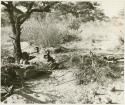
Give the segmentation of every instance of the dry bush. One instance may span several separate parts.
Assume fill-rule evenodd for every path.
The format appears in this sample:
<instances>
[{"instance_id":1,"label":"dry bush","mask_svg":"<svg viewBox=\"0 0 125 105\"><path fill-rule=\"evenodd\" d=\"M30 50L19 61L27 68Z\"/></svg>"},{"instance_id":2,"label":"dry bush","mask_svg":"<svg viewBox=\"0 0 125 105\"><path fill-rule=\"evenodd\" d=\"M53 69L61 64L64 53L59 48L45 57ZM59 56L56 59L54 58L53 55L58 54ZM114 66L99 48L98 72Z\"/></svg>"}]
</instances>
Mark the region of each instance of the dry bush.
<instances>
[{"instance_id":1,"label":"dry bush","mask_svg":"<svg viewBox=\"0 0 125 105\"><path fill-rule=\"evenodd\" d=\"M77 81L78 79L78 84L89 84L87 83L96 81L101 84L103 85L104 83L110 79L116 79L120 77L121 77L121 70L119 70L119 68L117 64L112 64L112 65L108 63L103 59L102 60L103 56L98 56L94 54L93 55L89 54L91 55L85 55L81 57L82 56L74 55L71 60L72 64L72 66L74 66L78 68L78 70L73 73L75 74Z\"/></svg>"},{"instance_id":2,"label":"dry bush","mask_svg":"<svg viewBox=\"0 0 125 105\"><path fill-rule=\"evenodd\" d=\"M8 63L7 59L11 54L9 50L5 49L2 48L1 51L1 64L3 65Z\"/></svg>"},{"instance_id":3,"label":"dry bush","mask_svg":"<svg viewBox=\"0 0 125 105\"><path fill-rule=\"evenodd\" d=\"M25 23L23 26L24 27L22 31L22 34L21 39L24 40L31 42L32 42L37 45L39 46L46 47L54 47L60 45L60 44L72 41L76 39L78 39L78 35L77 37L78 31L71 30L68 28L69 22L67 24L67 21L60 21L51 17L47 17L44 19L40 20L39 18L38 21L34 19L30 19L26 22Z\"/></svg>"}]
</instances>

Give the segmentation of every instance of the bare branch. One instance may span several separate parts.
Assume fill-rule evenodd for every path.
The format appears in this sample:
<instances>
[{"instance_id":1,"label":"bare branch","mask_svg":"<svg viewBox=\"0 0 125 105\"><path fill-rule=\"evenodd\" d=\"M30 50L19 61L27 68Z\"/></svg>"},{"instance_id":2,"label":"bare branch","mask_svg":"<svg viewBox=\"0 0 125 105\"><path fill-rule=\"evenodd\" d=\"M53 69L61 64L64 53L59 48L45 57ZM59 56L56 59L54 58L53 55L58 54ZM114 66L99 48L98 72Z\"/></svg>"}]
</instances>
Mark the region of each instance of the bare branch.
<instances>
[{"instance_id":1,"label":"bare branch","mask_svg":"<svg viewBox=\"0 0 125 105\"><path fill-rule=\"evenodd\" d=\"M1 0L1 4L5 6L6 7L8 7L8 4L2 1Z\"/></svg>"},{"instance_id":2,"label":"bare branch","mask_svg":"<svg viewBox=\"0 0 125 105\"><path fill-rule=\"evenodd\" d=\"M9 36L11 39L15 40L17 39L11 36Z\"/></svg>"},{"instance_id":3,"label":"bare branch","mask_svg":"<svg viewBox=\"0 0 125 105\"><path fill-rule=\"evenodd\" d=\"M27 19L31 16L29 15L25 16L20 22L20 24L24 24L22 23L26 21L26 19Z\"/></svg>"},{"instance_id":4,"label":"bare branch","mask_svg":"<svg viewBox=\"0 0 125 105\"><path fill-rule=\"evenodd\" d=\"M47 6L46 7L42 9L34 8L36 9L31 9L32 7L29 8L27 12L19 17L21 20L20 22L21 24L27 19L30 17L31 13L36 12L50 12L50 8L51 7ZM22 18L23 19L21 19L21 18Z\"/></svg>"},{"instance_id":5,"label":"bare branch","mask_svg":"<svg viewBox=\"0 0 125 105\"><path fill-rule=\"evenodd\" d=\"M34 4L34 2L31 2L28 7L26 12L18 17L19 21L20 19L20 24L22 24L25 20L29 18L31 14L31 12L30 12Z\"/></svg>"},{"instance_id":6,"label":"bare branch","mask_svg":"<svg viewBox=\"0 0 125 105\"><path fill-rule=\"evenodd\" d=\"M15 12L22 14L24 13L19 9L12 5L11 5ZM8 4L2 1L1 0L1 4L8 8L9 4L9 3L13 4L10 2L8 2Z\"/></svg>"},{"instance_id":7,"label":"bare branch","mask_svg":"<svg viewBox=\"0 0 125 105\"><path fill-rule=\"evenodd\" d=\"M33 8L32 10L32 8L34 4L34 2L31 2L28 8L26 13L24 14L19 16L18 19L19 17L21 21L20 22L21 25L24 21L25 23L26 18L27 20L33 12L51 12L50 8L54 5L58 3L59 2L55 2L48 5L42 8Z\"/></svg>"}]
</instances>

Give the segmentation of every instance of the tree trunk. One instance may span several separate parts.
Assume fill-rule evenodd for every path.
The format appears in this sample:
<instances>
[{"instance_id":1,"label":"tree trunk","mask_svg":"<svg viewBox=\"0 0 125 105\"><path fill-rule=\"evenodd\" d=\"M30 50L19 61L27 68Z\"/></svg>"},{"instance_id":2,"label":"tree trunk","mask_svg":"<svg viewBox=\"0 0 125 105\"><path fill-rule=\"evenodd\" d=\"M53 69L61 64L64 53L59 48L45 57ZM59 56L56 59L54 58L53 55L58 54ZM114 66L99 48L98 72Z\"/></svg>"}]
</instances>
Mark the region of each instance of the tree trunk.
<instances>
[{"instance_id":1,"label":"tree trunk","mask_svg":"<svg viewBox=\"0 0 125 105\"><path fill-rule=\"evenodd\" d=\"M9 16L10 21L12 28L13 36L10 37L13 39L14 51L14 56L17 63L19 63L20 60L22 56L22 54L20 42L21 28L20 29L21 26L20 21L14 13L14 10L12 2L9 2L7 8L7 9Z\"/></svg>"},{"instance_id":2,"label":"tree trunk","mask_svg":"<svg viewBox=\"0 0 125 105\"><path fill-rule=\"evenodd\" d=\"M14 39L14 56L17 62L19 63L20 60L22 56L22 54L20 42L20 38L17 34L16 38L17 37L15 41Z\"/></svg>"},{"instance_id":3,"label":"tree trunk","mask_svg":"<svg viewBox=\"0 0 125 105\"><path fill-rule=\"evenodd\" d=\"M14 56L16 60L17 63L19 63L22 56L22 54L20 42L20 38L21 32L20 33L21 29L20 31L20 25L16 25L15 29L16 27L15 31L16 29L16 34L14 34L15 36L14 35L15 38L13 43L14 45ZM17 24L19 24L18 22Z\"/></svg>"},{"instance_id":4,"label":"tree trunk","mask_svg":"<svg viewBox=\"0 0 125 105\"><path fill-rule=\"evenodd\" d=\"M19 22L16 22L13 26L12 24L13 37L12 36L13 42L14 50L13 54L14 52L14 57L17 63L19 63L21 58L22 58L22 52L21 48L20 39L21 31Z\"/></svg>"}]
</instances>

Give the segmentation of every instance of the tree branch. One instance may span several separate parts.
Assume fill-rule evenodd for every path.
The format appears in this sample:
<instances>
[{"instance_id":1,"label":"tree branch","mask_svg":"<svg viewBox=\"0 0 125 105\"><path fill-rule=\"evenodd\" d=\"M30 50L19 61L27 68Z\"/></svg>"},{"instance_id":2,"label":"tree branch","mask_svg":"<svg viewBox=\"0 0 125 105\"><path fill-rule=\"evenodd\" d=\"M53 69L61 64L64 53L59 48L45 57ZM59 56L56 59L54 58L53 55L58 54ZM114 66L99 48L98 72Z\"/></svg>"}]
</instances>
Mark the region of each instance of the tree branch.
<instances>
[{"instance_id":1,"label":"tree branch","mask_svg":"<svg viewBox=\"0 0 125 105\"><path fill-rule=\"evenodd\" d=\"M24 14L24 12L14 6L12 6L15 12L22 14ZM1 4L8 8L9 5L6 3L2 1L1 0ZM9 3L9 2L8 1L8 3Z\"/></svg>"},{"instance_id":2,"label":"tree branch","mask_svg":"<svg viewBox=\"0 0 125 105\"><path fill-rule=\"evenodd\" d=\"M20 24L23 24L24 23L26 19L28 19L29 16L27 16L23 18L20 22Z\"/></svg>"},{"instance_id":3,"label":"tree branch","mask_svg":"<svg viewBox=\"0 0 125 105\"><path fill-rule=\"evenodd\" d=\"M24 14L19 17L21 20L20 22L21 24L27 19L28 19L33 12L50 12L50 6L46 6L46 7L42 9L34 8L36 9L31 9L32 7L31 5L30 7L25 14ZM23 19L21 19L21 18L22 18Z\"/></svg>"},{"instance_id":4,"label":"tree branch","mask_svg":"<svg viewBox=\"0 0 125 105\"><path fill-rule=\"evenodd\" d=\"M1 0L1 4L5 6L6 7L8 7L8 4L2 1Z\"/></svg>"},{"instance_id":5,"label":"tree branch","mask_svg":"<svg viewBox=\"0 0 125 105\"><path fill-rule=\"evenodd\" d=\"M30 17L31 13L32 12L30 12L34 4L34 2L31 2L28 7L26 12L18 17L19 21L20 19L20 24L23 24L24 21Z\"/></svg>"},{"instance_id":6,"label":"tree branch","mask_svg":"<svg viewBox=\"0 0 125 105\"><path fill-rule=\"evenodd\" d=\"M14 11L21 14L24 14L24 12L17 8L18 7L13 6Z\"/></svg>"},{"instance_id":7,"label":"tree branch","mask_svg":"<svg viewBox=\"0 0 125 105\"><path fill-rule=\"evenodd\" d=\"M9 36L11 39L15 40L17 39L11 36Z\"/></svg>"},{"instance_id":8,"label":"tree branch","mask_svg":"<svg viewBox=\"0 0 125 105\"><path fill-rule=\"evenodd\" d=\"M27 10L27 12L19 16L20 22L22 25L24 21L25 23L26 18L27 20L33 12L50 12L51 11L50 8L54 5L58 3L59 2L54 2L50 4L49 4L46 6L42 8L33 8L32 10L32 8L34 4L34 2L31 2L28 7Z\"/></svg>"}]
</instances>

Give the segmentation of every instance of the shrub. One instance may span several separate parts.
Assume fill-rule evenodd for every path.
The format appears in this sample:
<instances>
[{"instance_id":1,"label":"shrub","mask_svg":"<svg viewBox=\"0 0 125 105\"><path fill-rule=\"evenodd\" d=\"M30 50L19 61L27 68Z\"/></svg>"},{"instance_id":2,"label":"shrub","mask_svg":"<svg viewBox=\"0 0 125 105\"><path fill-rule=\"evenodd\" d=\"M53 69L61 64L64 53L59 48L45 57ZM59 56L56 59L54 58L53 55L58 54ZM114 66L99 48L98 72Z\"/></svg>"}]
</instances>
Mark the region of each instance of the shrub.
<instances>
[{"instance_id":1,"label":"shrub","mask_svg":"<svg viewBox=\"0 0 125 105\"><path fill-rule=\"evenodd\" d=\"M89 84L87 83L96 81L101 84L103 85L104 82L108 81L109 77L111 79L115 79L120 77L121 76L121 72L120 70L116 71L115 69L117 65L118 66L119 65L114 64L113 63L111 67L104 59L102 59L103 57L102 56L98 56L94 54L90 55L92 54L89 55L84 55L83 57L79 57L75 55L72 60L73 64L74 64L79 68L77 69L79 70L75 71L74 75L75 74L77 81L78 79L78 84ZM107 78L108 76L108 80ZM117 68L118 70L118 67Z\"/></svg>"},{"instance_id":2,"label":"shrub","mask_svg":"<svg viewBox=\"0 0 125 105\"><path fill-rule=\"evenodd\" d=\"M7 59L11 54L9 50L5 49L1 49L1 61L2 65L5 64L9 63L8 62Z\"/></svg>"},{"instance_id":3,"label":"shrub","mask_svg":"<svg viewBox=\"0 0 125 105\"><path fill-rule=\"evenodd\" d=\"M56 19L53 19L53 17L47 17L41 20L30 19L26 22L23 24L23 28L22 33L21 40L24 40L32 42L38 46L47 47L54 47L60 45L60 44L72 41L79 38L77 38L78 31L75 32L74 29L68 29L68 25L71 24L65 20L61 21Z\"/></svg>"}]
</instances>

